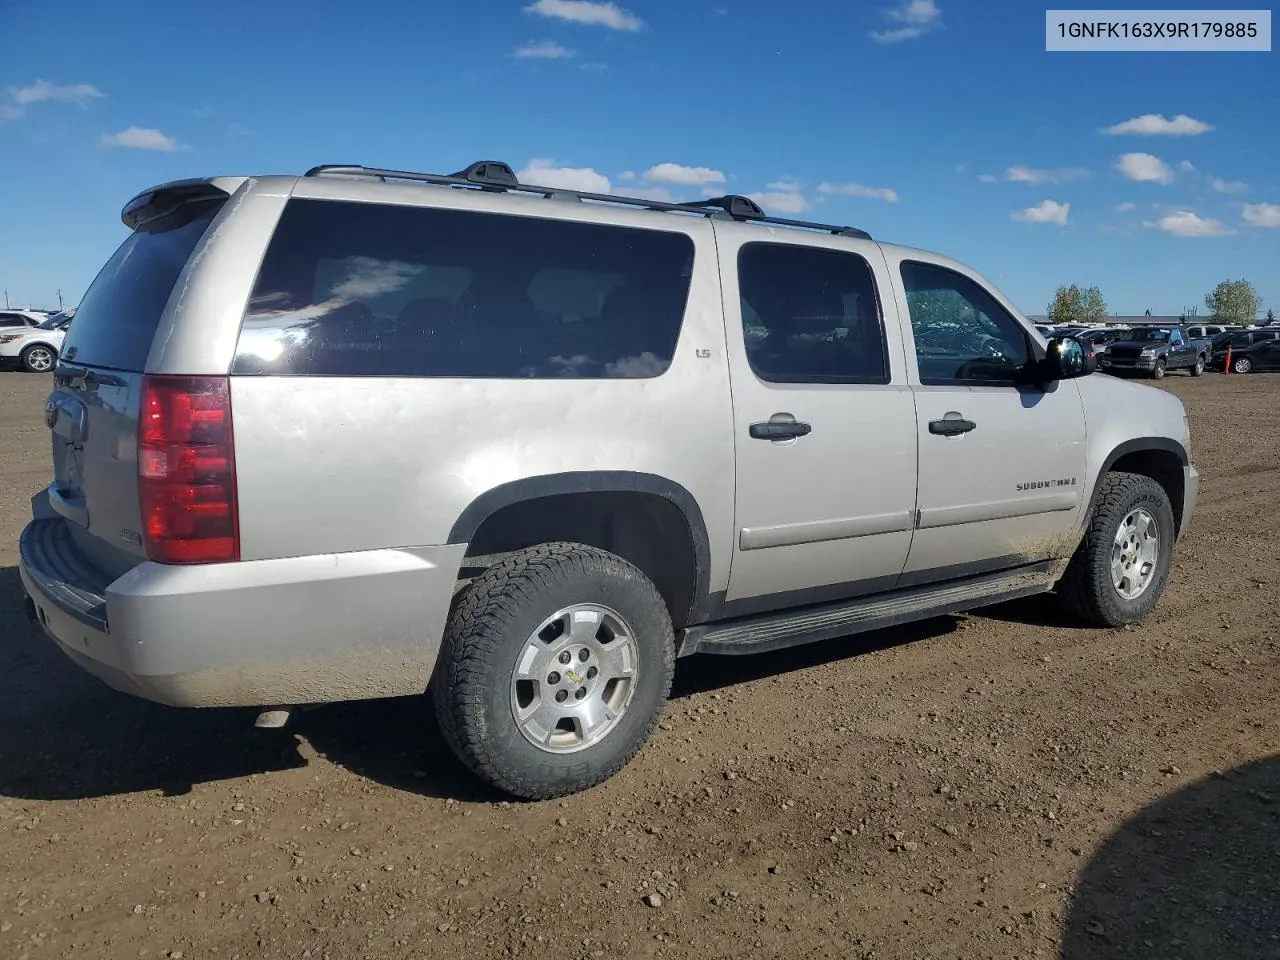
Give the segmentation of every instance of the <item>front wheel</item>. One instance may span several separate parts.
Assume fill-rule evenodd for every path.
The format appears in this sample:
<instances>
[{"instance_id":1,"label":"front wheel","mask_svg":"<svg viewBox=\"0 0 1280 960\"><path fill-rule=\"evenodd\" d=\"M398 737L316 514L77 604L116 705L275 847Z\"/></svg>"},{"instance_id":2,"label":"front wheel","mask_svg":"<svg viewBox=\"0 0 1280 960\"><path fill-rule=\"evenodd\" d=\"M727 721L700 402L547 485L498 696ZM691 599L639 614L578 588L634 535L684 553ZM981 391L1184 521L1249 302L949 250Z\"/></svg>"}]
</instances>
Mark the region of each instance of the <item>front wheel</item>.
<instances>
[{"instance_id":1,"label":"front wheel","mask_svg":"<svg viewBox=\"0 0 1280 960\"><path fill-rule=\"evenodd\" d=\"M1157 360L1152 371L1152 375L1153 379L1164 379L1166 372L1166 363L1162 358L1161 360Z\"/></svg>"},{"instance_id":2,"label":"front wheel","mask_svg":"<svg viewBox=\"0 0 1280 960\"><path fill-rule=\"evenodd\" d=\"M1196 361L1190 372L1192 377L1200 377L1205 371L1205 358L1201 355Z\"/></svg>"},{"instance_id":3,"label":"front wheel","mask_svg":"<svg viewBox=\"0 0 1280 960\"><path fill-rule=\"evenodd\" d=\"M1115 472L1103 476L1086 532L1058 587L1058 596L1071 612L1094 625L1116 627L1139 621L1151 612L1159 600L1170 574L1175 528L1173 513L1165 490L1154 479L1138 474Z\"/></svg>"},{"instance_id":4,"label":"front wheel","mask_svg":"<svg viewBox=\"0 0 1280 960\"><path fill-rule=\"evenodd\" d=\"M56 351L51 347L41 344L35 344L22 351L20 357L23 367L28 371L40 373L48 372L53 369L57 358Z\"/></svg>"},{"instance_id":5,"label":"front wheel","mask_svg":"<svg viewBox=\"0 0 1280 960\"><path fill-rule=\"evenodd\" d=\"M474 774L503 791L526 799L547 799L584 790L613 776L637 754L660 719L674 673L674 636L665 601L647 577L630 563L606 551L576 543L552 543L521 550L487 569L460 593L442 643L432 694L437 718L449 747Z\"/></svg>"},{"instance_id":6,"label":"front wheel","mask_svg":"<svg viewBox=\"0 0 1280 960\"><path fill-rule=\"evenodd\" d=\"M1249 357L1238 357L1233 361L1232 366L1233 372L1242 374L1251 372L1252 368L1252 363Z\"/></svg>"}]
</instances>

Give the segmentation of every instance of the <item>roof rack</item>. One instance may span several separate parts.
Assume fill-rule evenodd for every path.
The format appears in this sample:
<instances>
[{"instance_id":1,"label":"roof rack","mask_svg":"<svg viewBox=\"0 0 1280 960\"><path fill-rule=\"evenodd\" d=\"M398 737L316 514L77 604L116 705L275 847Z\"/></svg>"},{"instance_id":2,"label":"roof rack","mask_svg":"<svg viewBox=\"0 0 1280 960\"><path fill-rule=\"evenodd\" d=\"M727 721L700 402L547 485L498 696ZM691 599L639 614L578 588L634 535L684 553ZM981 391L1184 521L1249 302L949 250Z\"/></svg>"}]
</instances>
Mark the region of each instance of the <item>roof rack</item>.
<instances>
[{"instance_id":1,"label":"roof rack","mask_svg":"<svg viewBox=\"0 0 1280 960\"><path fill-rule=\"evenodd\" d=\"M350 165L318 165L306 171L305 177L348 176L381 180L404 180L444 186L469 188L489 192L511 191L538 195L553 199L584 200L625 205L660 211L690 213L813 230L841 236L871 239L869 233L858 228L768 216L755 201L746 196L731 195L690 202L664 202L620 195L596 193L521 183L509 165L498 161L478 161L453 174L434 174Z\"/></svg>"}]
</instances>

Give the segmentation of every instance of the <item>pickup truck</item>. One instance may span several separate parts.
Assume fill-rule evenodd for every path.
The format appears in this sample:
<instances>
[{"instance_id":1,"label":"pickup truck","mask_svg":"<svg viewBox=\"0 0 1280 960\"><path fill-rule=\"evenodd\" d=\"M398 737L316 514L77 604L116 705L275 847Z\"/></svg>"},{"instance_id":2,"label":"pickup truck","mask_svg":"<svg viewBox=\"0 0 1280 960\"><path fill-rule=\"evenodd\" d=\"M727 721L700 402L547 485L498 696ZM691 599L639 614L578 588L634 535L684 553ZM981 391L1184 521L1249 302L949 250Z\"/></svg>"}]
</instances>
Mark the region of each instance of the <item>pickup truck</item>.
<instances>
[{"instance_id":1,"label":"pickup truck","mask_svg":"<svg viewBox=\"0 0 1280 960\"><path fill-rule=\"evenodd\" d=\"M1099 368L1110 373L1133 372L1142 373L1156 379L1162 379L1169 370L1185 369L1197 377L1203 374L1211 354L1210 340L1193 339L1184 327L1152 327L1134 328L1125 339L1111 343L1108 350L1099 356Z\"/></svg>"}]
</instances>

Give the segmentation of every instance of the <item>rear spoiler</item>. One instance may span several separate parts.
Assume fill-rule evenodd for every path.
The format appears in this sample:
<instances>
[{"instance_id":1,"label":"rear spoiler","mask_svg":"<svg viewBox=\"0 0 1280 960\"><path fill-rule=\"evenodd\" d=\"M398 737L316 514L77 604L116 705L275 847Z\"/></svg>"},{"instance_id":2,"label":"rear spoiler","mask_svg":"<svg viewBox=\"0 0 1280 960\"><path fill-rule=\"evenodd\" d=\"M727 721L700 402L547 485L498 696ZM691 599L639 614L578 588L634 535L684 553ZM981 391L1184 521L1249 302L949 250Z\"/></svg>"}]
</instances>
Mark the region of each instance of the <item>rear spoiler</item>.
<instances>
[{"instance_id":1,"label":"rear spoiler","mask_svg":"<svg viewBox=\"0 0 1280 960\"><path fill-rule=\"evenodd\" d=\"M207 179L193 179L174 181L153 187L137 195L126 204L121 213L121 220L126 227L133 230L150 221L169 214L190 203L228 198L248 177L220 177Z\"/></svg>"}]
</instances>

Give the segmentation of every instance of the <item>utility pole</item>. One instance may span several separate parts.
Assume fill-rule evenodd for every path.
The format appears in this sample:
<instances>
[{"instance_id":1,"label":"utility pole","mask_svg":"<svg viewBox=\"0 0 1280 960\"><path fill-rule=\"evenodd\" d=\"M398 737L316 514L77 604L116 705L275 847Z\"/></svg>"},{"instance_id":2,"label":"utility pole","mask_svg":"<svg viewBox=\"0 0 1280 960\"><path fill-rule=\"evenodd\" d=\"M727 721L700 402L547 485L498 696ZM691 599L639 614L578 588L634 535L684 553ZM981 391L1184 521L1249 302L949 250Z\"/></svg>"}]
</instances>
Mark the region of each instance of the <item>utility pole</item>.
<instances>
[{"instance_id":1,"label":"utility pole","mask_svg":"<svg viewBox=\"0 0 1280 960\"><path fill-rule=\"evenodd\" d=\"M63 300L63 296L60 287L57 292L60 313L64 309Z\"/></svg>"},{"instance_id":2,"label":"utility pole","mask_svg":"<svg viewBox=\"0 0 1280 960\"><path fill-rule=\"evenodd\" d=\"M4 291L5 310L9 309L9 301L7 287Z\"/></svg>"}]
</instances>

